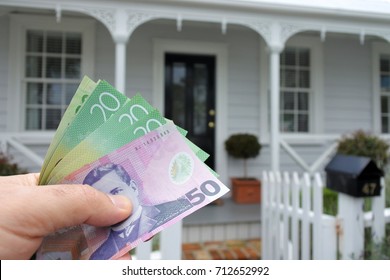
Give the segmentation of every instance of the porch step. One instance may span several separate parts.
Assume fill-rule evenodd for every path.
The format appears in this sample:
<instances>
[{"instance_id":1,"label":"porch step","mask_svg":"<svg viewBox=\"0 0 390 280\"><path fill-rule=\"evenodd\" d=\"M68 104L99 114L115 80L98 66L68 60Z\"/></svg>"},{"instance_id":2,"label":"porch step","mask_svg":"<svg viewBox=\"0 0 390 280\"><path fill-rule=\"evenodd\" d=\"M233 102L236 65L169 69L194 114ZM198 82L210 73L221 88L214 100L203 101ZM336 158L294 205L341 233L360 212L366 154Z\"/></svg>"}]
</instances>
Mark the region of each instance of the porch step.
<instances>
[{"instance_id":1,"label":"porch step","mask_svg":"<svg viewBox=\"0 0 390 280\"><path fill-rule=\"evenodd\" d=\"M209 242L189 243L184 243L182 246L182 259L185 260L257 260L261 258L261 239L250 239L248 240L238 240L216 241Z\"/></svg>"},{"instance_id":2,"label":"porch step","mask_svg":"<svg viewBox=\"0 0 390 280\"><path fill-rule=\"evenodd\" d=\"M183 233L182 235L183 243L215 241L240 240L260 238L261 227L260 214L260 204L236 204L230 197L223 200L222 205L212 205L204 207L183 220Z\"/></svg>"}]
</instances>

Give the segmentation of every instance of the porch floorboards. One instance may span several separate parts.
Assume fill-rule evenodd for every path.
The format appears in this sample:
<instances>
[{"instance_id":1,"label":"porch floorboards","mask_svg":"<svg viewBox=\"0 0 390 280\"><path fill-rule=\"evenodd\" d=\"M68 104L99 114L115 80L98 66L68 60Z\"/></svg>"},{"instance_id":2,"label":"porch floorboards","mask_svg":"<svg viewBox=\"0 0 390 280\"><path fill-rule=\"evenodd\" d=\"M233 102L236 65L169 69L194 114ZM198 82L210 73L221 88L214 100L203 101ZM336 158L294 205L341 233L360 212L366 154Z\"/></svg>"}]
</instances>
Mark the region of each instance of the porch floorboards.
<instances>
[{"instance_id":1,"label":"porch floorboards","mask_svg":"<svg viewBox=\"0 0 390 280\"><path fill-rule=\"evenodd\" d=\"M223 198L223 205L209 205L199 210L194 213L183 219L183 226L203 225L216 224L245 223L243 222L260 222L261 212L261 208L260 204L238 204L234 202L231 198Z\"/></svg>"},{"instance_id":2,"label":"porch floorboards","mask_svg":"<svg viewBox=\"0 0 390 280\"><path fill-rule=\"evenodd\" d=\"M216 241L239 240L257 239L260 238L261 227L260 214L260 204L237 204L230 198L225 198L223 201L223 205L210 205L203 208L183 219L183 228L182 243L203 242Z\"/></svg>"}]
</instances>

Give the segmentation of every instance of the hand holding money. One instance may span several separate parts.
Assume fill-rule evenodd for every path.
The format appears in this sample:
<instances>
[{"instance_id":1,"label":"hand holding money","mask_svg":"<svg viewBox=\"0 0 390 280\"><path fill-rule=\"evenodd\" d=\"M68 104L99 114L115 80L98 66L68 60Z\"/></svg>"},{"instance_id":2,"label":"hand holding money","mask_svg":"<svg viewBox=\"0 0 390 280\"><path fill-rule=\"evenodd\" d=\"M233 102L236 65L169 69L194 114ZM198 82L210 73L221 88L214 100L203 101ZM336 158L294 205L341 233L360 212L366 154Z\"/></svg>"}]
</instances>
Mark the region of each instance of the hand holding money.
<instances>
[{"instance_id":1,"label":"hand holding money","mask_svg":"<svg viewBox=\"0 0 390 280\"><path fill-rule=\"evenodd\" d=\"M100 81L81 103L77 91L74 100L78 106L69 104L70 111L77 107L77 112L65 114L69 119L62 121L47 154L40 179L40 184L86 184L108 194L114 195L121 194L129 198L133 205L133 212L131 216L120 223L110 227L96 227L84 224L73 228L67 228L46 237L38 253L38 258L95 259L115 259L137 246L140 242L150 239L152 236L228 192L228 189L203 162L209 156L183 136L186 132L161 116L159 112L138 95L130 99L118 92L106 82ZM84 86L85 82L81 82L80 88ZM77 90L85 94L86 90Z\"/></svg>"},{"instance_id":2,"label":"hand holding money","mask_svg":"<svg viewBox=\"0 0 390 280\"><path fill-rule=\"evenodd\" d=\"M109 196L90 187L85 185L54 185L43 188L38 186L38 174L30 173L30 174L10 176L0 176L0 184L1 188L0 197L1 204L0 235L0 260L30 259L39 247L44 237L53 231L61 228L73 226L84 223L99 226L107 226L127 218L131 212L131 205L129 200L122 196Z\"/></svg>"}]
</instances>

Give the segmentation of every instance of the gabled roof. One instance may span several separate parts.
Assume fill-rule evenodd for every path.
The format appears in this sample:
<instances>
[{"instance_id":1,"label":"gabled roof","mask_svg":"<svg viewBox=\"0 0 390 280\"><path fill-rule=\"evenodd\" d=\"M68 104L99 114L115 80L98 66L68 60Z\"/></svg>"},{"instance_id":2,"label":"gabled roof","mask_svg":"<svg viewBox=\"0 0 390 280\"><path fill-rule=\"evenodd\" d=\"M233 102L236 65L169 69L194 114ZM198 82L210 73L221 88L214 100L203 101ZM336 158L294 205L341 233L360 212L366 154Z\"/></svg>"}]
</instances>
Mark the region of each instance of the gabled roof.
<instances>
[{"instance_id":1,"label":"gabled roof","mask_svg":"<svg viewBox=\"0 0 390 280\"><path fill-rule=\"evenodd\" d=\"M372 173L380 175L382 172L370 158L357 156L336 154L332 159L326 166L325 169L326 172L333 172L337 173L348 174L354 177L357 177L367 172L372 175Z\"/></svg>"}]
</instances>

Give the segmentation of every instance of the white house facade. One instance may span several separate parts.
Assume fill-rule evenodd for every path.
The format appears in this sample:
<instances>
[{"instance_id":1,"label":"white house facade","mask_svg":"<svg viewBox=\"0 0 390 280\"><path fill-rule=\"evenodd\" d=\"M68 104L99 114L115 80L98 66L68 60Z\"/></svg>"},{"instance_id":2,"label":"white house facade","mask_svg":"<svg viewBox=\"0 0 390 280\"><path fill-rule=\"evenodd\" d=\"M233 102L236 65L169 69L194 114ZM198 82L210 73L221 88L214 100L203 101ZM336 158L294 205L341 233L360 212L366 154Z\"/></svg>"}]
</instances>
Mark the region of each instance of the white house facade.
<instances>
[{"instance_id":1,"label":"white house facade","mask_svg":"<svg viewBox=\"0 0 390 280\"><path fill-rule=\"evenodd\" d=\"M339 1L129 1L122 0L110 1L89 0L77 1L20 0L0 2L0 148L29 170L38 171L60 118L83 76L106 80L129 97L139 92L154 106L166 115L175 105L166 101L176 98L167 96L167 75L172 71L171 83L178 87L184 78L184 65L192 65L192 90L198 94L201 103L206 86L202 77L212 74L211 107L203 107L198 113L200 120L194 130L207 130L212 136L211 151L214 167L228 185L228 178L242 174L241 163L227 157L223 143L231 133L246 132L257 134L263 146L260 157L251 160L250 175L259 176L264 169L306 171L313 172L321 169L335 149L336 141L342 135L361 129L390 138L390 1L348 1L341 7Z\"/></svg>"}]
</instances>

